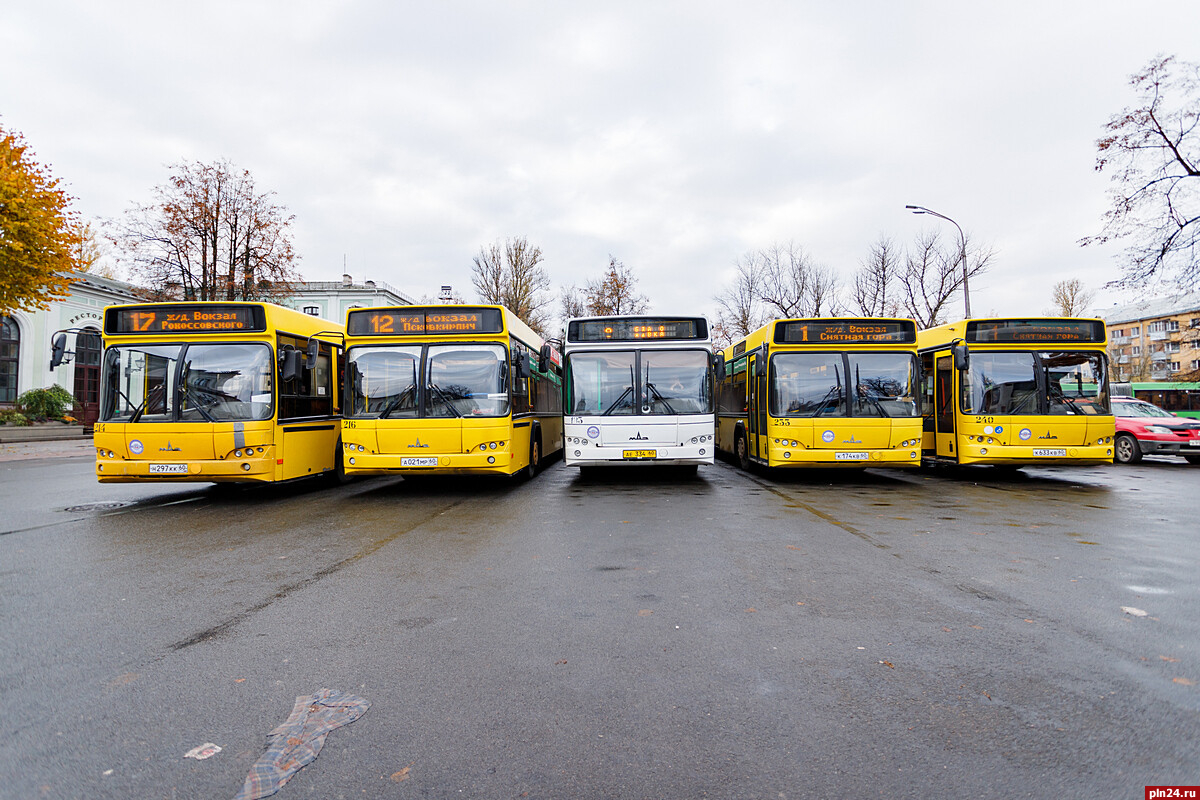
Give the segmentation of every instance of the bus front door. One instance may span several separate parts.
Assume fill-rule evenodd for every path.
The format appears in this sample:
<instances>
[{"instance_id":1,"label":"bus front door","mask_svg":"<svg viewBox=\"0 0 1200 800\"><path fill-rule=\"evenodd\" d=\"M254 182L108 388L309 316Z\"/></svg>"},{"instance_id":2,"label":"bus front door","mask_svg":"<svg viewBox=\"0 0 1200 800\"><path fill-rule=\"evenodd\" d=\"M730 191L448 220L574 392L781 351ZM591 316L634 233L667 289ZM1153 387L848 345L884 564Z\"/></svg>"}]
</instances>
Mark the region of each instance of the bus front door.
<instances>
[{"instance_id":1,"label":"bus front door","mask_svg":"<svg viewBox=\"0 0 1200 800\"><path fill-rule=\"evenodd\" d=\"M955 415L954 372L953 359L950 355L936 358L934 394L935 402L935 420L936 456L944 458L957 459L955 448Z\"/></svg>"},{"instance_id":2,"label":"bus front door","mask_svg":"<svg viewBox=\"0 0 1200 800\"><path fill-rule=\"evenodd\" d=\"M765 460L767 456L766 441L766 362L758 352L750 356L748 363L748 388L749 398L747 412L748 440L748 452L751 456Z\"/></svg>"}]
</instances>

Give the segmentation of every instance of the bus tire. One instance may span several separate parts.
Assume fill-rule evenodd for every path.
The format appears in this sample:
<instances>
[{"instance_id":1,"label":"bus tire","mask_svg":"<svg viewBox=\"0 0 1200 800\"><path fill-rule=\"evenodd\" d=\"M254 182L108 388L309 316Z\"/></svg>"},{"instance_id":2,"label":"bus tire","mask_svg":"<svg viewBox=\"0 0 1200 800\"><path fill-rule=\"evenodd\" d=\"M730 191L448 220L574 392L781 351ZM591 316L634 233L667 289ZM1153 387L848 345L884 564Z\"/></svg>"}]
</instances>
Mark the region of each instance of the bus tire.
<instances>
[{"instance_id":1,"label":"bus tire","mask_svg":"<svg viewBox=\"0 0 1200 800\"><path fill-rule=\"evenodd\" d=\"M541 443L539 434L536 432L531 434L529 450L529 461L522 473L524 479L528 480L533 478L537 473L540 466L541 458Z\"/></svg>"},{"instance_id":2,"label":"bus tire","mask_svg":"<svg viewBox=\"0 0 1200 800\"><path fill-rule=\"evenodd\" d=\"M1117 436L1114 448L1114 462L1127 465L1137 463L1141 461L1143 455L1140 447L1135 437L1126 433L1122 433Z\"/></svg>"},{"instance_id":3,"label":"bus tire","mask_svg":"<svg viewBox=\"0 0 1200 800\"><path fill-rule=\"evenodd\" d=\"M747 445L746 436L744 432L738 432L735 437L735 453L738 465L743 471L750 471L750 462Z\"/></svg>"},{"instance_id":4,"label":"bus tire","mask_svg":"<svg viewBox=\"0 0 1200 800\"><path fill-rule=\"evenodd\" d=\"M334 467L324 475L325 479L329 486L339 486L344 484L348 481L344 468L344 447L340 437L337 441L334 457Z\"/></svg>"}]
</instances>

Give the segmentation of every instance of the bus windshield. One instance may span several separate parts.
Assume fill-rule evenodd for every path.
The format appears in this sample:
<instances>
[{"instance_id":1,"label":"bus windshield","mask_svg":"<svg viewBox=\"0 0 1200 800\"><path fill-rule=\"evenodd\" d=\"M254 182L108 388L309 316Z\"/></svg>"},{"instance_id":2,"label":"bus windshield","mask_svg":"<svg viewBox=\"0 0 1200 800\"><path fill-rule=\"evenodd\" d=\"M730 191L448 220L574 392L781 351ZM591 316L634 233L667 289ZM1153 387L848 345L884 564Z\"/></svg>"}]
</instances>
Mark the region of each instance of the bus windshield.
<instances>
[{"instance_id":1,"label":"bus windshield","mask_svg":"<svg viewBox=\"0 0 1200 800\"><path fill-rule=\"evenodd\" d=\"M577 415L630 415L634 414L635 351L611 351L576 353L569 355L567 369L569 376L567 413Z\"/></svg>"},{"instance_id":2,"label":"bus windshield","mask_svg":"<svg viewBox=\"0 0 1200 800\"><path fill-rule=\"evenodd\" d=\"M393 418L416 417L418 413L417 392L419 367L421 359L421 346L384 346L351 349L347 365L347 373L350 386L350 401L347 415L362 418Z\"/></svg>"},{"instance_id":3,"label":"bus windshield","mask_svg":"<svg viewBox=\"0 0 1200 800\"><path fill-rule=\"evenodd\" d=\"M350 396L349 415L358 418L410 418L503 417L509 413L505 349L499 344L446 344L427 346L422 368L422 345L356 347L351 349L347 365ZM420 389L424 390L424 412L420 405Z\"/></svg>"},{"instance_id":4,"label":"bus windshield","mask_svg":"<svg viewBox=\"0 0 1200 800\"><path fill-rule=\"evenodd\" d=\"M125 345L110 347L106 356L110 366L103 392L101 420L114 422L185 421L214 422L264 420L272 418L273 372L270 348L264 344Z\"/></svg>"},{"instance_id":5,"label":"bus windshield","mask_svg":"<svg viewBox=\"0 0 1200 800\"><path fill-rule=\"evenodd\" d=\"M576 415L664 415L711 414L713 410L712 386L709 377L709 355L703 350L646 350L631 351L580 352L571 354L568 359L568 413Z\"/></svg>"},{"instance_id":6,"label":"bus windshield","mask_svg":"<svg viewBox=\"0 0 1200 800\"><path fill-rule=\"evenodd\" d=\"M983 415L1071 415L1076 414L1110 415L1104 357L1096 353L1048 352L974 352L970 353L970 365L963 377L961 402L964 413Z\"/></svg>"},{"instance_id":7,"label":"bus windshield","mask_svg":"<svg viewBox=\"0 0 1200 800\"><path fill-rule=\"evenodd\" d=\"M499 345L442 344L428 347L427 390L427 407L429 417L506 416L509 409L509 398L506 385L505 349Z\"/></svg>"},{"instance_id":8,"label":"bus windshield","mask_svg":"<svg viewBox=\"0 0 1200 800\"><path fill-rule=\"evenodd\" d=\"M671 350L643 351L641 357L643 403L642 414L686 414L713 413L711 384L708 379L709 359L707 352L695 350L678 351Z\"/></svg>"},{"instance_id":9,"label":"bus windshield","mask_svg":"<svg viewBox=\"0 0 1200 800\"><path fill-rule=\"evenodd\" d=\"M771 386L770 413L774 416L809 417L915 417L920 415L915 393L916 377L916 360L911 353L784 352L774 355L771 362L774 379ZM848 410L847 393L851 404Z\"/></svg>"}]
</instances>

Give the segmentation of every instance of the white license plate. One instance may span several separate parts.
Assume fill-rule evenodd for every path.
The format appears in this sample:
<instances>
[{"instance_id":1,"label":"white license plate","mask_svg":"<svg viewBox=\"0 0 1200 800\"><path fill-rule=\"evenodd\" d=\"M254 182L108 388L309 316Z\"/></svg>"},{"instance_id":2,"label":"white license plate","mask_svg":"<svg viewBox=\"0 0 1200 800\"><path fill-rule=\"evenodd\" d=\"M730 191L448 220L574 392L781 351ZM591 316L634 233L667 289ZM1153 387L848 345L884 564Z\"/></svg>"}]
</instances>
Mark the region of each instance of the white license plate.
<instances>
[{"instance_id":1,"label":"white license plate","mask_svg":"<svg viewBox=\"0 0 1200 800\"><path fill-rule=\"evenodd\" d=\"M148 466L148 470L150 474L188 474L188 464L159 464L155 463Z\"/></svg>"},{"instance_id":2,"label":"white license plate","mask_svg":"<svg viewBox=\"0 0 1200 800\"><path fill-rule=\"evenodd\" d=\"M438 465L438 457L401 457L401 467L434 467Z\"/></svg>"},{"instance_id":3,"label":"white license plate","mask_svg":"<svg viewBox=\"0 0 1200 800\"><path fill-rule=\"evenodd\" d=\"M865 452L839 452L835 454L835 460L843 461L865 461L869 459L869 454Z\"/></svg>"},{"instance_id":4,"label":"white license plate","mask_svg":"<svg viewBox=\"0 0 1200 800\"><path fill-rule=\"evenodd\" d=\"M1036 457L1065 457L1067 453L1066 449L1034 449L1031 454Z\"/></svg>"}]
</instances>

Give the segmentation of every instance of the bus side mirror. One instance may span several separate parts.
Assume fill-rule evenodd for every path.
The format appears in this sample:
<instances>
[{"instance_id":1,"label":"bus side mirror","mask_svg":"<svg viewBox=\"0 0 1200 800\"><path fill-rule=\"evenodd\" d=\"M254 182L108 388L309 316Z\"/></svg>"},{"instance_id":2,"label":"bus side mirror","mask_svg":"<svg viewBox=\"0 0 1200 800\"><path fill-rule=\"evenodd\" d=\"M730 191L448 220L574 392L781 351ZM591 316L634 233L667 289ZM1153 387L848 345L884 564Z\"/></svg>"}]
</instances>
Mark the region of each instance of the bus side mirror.
<instances>
[{"instance_id":1,"label":"bus side mirror","mask_svg":"<svg viewBox=\"0 0 1200 800\"><path fill-rule=\"evenodd\" d=\"M713 354L713 367L715 380L718 382L724 381L726 376L726 368L724 359L721 354Z\"/></svg>"},{"instance_id":2,"label":"bus side mirror","mask_svg":"<svg viewBox=\"0 0 1200 800\"><path fill-rule=\"evenodd\" d=\"M289 381L298 378L301 372L302 365L301 363L302 351L290 348L281 352L279 356L280 362L280 373L282 381Z\"/></svg>"},{"instance_id":3,"label":"bus side mirror","mask_svg":"<svg viewBox=\"0 0 1200 800\"><path fill-rule=\"evenodd\" d=\"M50 369L53 370L62 363L65 355L66 341L66 333L58 333L53 337L52 344L52 354L50 362Z\"/></svg>"},{"instance_id":4,"label":"bus side mirror","mask_svg":"<svg viewBox=\"0 0 1200 800\"><path fill-rule=\"evenodd\" d=\"M966 344L959 344L951 346L955 369L961 371L966 371L969 367L969 350Z\"/></svg>"},{"instance_id":5,"label":"bus side mirror","mask_svg":"<svg viewBox=\"0 0 1200 800\"><path fill-rule=\"evenodd\" d=\"M544 373L550 369L551 359L551 346L548 344L543 344L540 350L539 354L538 371Z\"/></svg>"},{"instance_id":6,"label":"bus side mirror","mask_svg":"<svg viewBox=\"0 0 1200 800\"><path fill-rule=\"evenodd\" d=\"M520 352L514 360L515 374L518 379L526 379L532 376L530 355L526 352Z\"/></svg>"},{"instance_id":7,"label":"bus side mirror","mask_svg":"<svg viewBox=\"0 0 1200 800\"><path fill-rule=\"evenodd\" d=\"M304 361L304 368L310 370L314 369L316 365L319 352L319 341L315 339L309 339Z\"/></svg>"}]
</instances>

